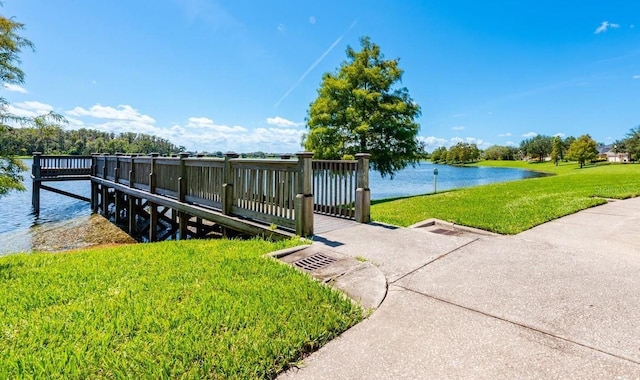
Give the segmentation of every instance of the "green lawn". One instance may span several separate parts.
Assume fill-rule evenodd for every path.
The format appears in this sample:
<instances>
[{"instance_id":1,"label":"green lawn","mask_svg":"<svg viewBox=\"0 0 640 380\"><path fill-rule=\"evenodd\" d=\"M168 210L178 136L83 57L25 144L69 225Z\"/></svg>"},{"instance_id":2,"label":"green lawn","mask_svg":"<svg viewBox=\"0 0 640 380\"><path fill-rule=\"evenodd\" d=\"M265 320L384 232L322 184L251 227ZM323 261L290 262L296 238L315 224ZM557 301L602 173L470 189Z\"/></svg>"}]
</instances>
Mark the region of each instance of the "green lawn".
<instances>
[{"instance_id":1,"label":"green lawn","mask_svg":"<svg viewBox=\"0 0 640 380\"><path fill-rule=\"evenodd\" d=\"M441 193L387 201L376 202L371 209L372 219L394 225L407 226L429 218L434 218L503 234L515 234L551 220L594 206L608 202L605 198L623 199L640 195L640 164L606 164L587 166L581 170L577 163L562 163L557 167L550 163L532 164L520 161L487 161L477 165L513 167L552 173L552 176L476 187Z\"/></svg>"},{"instance_id":2,"label":"green lawn","mask_svg":"<svg viewBox=\"0 0 640 380\"><path fill-rule=\"evenodd\" d=\"M277 242L216 240L210 241L189 241L142 244L55 254L20 254L0 258L0 378L194 378L270 378L361 320L362 310L335 290L313 281L309 276L263 255L268 252L295 245L294 241Z\"/></svg>"}]
</instances>

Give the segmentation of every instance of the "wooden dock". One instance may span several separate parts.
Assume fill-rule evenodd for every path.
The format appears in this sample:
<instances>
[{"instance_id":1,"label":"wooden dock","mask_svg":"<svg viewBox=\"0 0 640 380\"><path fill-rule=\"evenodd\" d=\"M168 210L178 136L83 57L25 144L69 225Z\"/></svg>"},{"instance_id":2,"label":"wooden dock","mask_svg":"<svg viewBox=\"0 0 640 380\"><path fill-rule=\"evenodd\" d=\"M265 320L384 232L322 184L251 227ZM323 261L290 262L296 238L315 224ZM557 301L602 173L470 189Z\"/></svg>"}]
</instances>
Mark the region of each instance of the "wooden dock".
<instances>
[{"instance_id":1,"label":"wooden dock","mask_svg":"<svg viewBox=\"0 0 640 380\"><path fill-rule=\"evenodd\" d=\"M233 230L237 233L283 238L294 236L309 236L314 234L314 213L324 215L319 226L321 231L344 222L369 222L368 154L357 155L357 160L345 161L312 160L312 153L301 152L294 158L267 160L240 159L236 153L227 153L224 158L194 157L184 154L175 157L109 155L77 156L43 156L35 153L32 172L33 186L33 205L35 212L39 212L40 190L48 190L90 202L93 211L98 212L120 225L133 236L144 236L144 241L206 237L212 233L226 234ZM89 199L44 185L46 181L91 180L91 198Z\"/></svg>"}]
</instances>

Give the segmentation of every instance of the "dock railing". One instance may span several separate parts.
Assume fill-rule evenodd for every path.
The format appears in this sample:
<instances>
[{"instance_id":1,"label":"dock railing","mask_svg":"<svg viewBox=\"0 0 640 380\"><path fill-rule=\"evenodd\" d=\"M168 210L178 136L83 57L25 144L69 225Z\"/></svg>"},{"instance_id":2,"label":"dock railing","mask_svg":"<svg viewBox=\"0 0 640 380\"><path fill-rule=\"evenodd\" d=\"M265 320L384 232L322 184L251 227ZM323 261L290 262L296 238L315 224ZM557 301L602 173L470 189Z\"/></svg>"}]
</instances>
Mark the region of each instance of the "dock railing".
<instances>
[{"instance_id":1,"label":"dock railing","mask_svg":"<svg viewBox=\"0 0 640 380\"><path fill-rule=\"evenodd\" d=\"M78 197L44 185L40 182L88 179L92 179L91 205L94 210L98 209L98 179L115 183L125 187L169 198L187 204L206 207L226 215L237 216L295 230L298 235L304 236L313 235L313 212L364 222L370 222L369 154L356 154L356 160L312 160L313 153L301 152L295 158L271 159L243 159L234 153L227 153L224 158L192 157L185 153L175 157L161 157L157 154L142 156L135 155L43 156L38 153L34 154L32 177L34 184L33 206L39 211L39 194L40 188L71 196ZM107 187L102 187L102 201L108 200Z\"/></svg>"},{"instance_id":2,"label":"dock railing","mask_svg":"<svg viewBox=\"0 0 640 380\"><path fill-rule=\"evenodd\" d=\"M332 216L353 219L361 223L370 223L369 159L370 155L365 153L356 154L356 160L313 160L313 182L314 208L315 212Z\"/></svg>"},{"instance_id":3,"label":"dock railing","mask_svg":"<svg viewBox=\"0 0 640 380\"><path fill-rule=\"evenodd\" d=\"M88 180L92 172L93 156L80 156L50 155L44 156L39 152L33 152L32 179L32 206L36 215L40 213L40 190L46 190L85 201L89 200L84 197L45 185L44 182L52 182L76 180Z\"/></svg>"},{"instance_id":4,"label":"dock railing","mask_svg":"<svg viewBox=\"0 0 640 380\"><path fill-rule=\"evenodd\" d=\"M241 159L234 153L227 153L224 158L188 157L188 154L182 154L178 157L159 157L155 155L141 157L114 155L96 155L93 176L157 195L173 198L186 203L217 209L224 214L243 217L292 229L299 235L306 236L313 234L313 198L311 190L312 171L311 167L312 153L303 152L296 154L298 160L263 160Z\"/></svg>"}]
</instances>

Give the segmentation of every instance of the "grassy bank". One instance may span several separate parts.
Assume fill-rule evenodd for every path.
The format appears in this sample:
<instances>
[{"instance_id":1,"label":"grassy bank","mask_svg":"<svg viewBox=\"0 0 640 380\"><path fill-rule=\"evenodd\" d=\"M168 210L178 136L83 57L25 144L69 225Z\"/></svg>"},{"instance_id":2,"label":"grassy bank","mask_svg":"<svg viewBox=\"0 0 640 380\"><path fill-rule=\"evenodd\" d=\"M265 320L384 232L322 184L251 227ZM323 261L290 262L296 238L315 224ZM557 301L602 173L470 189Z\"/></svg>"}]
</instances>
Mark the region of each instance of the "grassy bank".
<instances>
[{"instance_id":1,"label":"grassy bank","mask_svg":"<svg viewBox=\"0 0 640 380\"><path fill-rule=\"evenodd\" d=\"M548 163L533 164L520 161L488 161L478 165L511 167L553 173L553 176L482 186L436 194L379 202L373 205L371 211L372 219L401 226L407 226L429 218L435 218L503 234L515 234L551 220L597 205L606 203L606 198L623 199L640 195L640 165L592 165L579 170L578 163L562 163L558 166Z\"/></svg>"},{"instance_id":2,"label":"grassy bank","mask_svg":"<svg viewBox=\"0 0 640 380\"><path fill-rule=\"evenodd\" d=\"M297 244L293 241L281 242L216 240L171 242L114 247L55 254L14 255L0 258L0 378L269 378L359 321L362 311L337 292L313 281L306 275L262 255L268 252Z\"/></svg>"}]
</instances>

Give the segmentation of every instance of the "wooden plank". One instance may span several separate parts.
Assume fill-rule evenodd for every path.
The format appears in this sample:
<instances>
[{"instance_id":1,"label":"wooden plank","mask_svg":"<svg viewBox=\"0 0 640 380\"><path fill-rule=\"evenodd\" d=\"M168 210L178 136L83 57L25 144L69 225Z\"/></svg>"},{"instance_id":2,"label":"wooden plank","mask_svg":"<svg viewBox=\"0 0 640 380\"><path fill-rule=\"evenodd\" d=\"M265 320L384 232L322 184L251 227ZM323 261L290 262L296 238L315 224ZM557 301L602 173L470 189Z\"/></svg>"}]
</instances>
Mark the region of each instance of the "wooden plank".
<instances>
[{"instance_id":1,"label":"wooden plank","mask_svg":"<svg viewBox=\"0 0 640 380\"><path fill-rule=\"evenodd\" d=\"M40 189L45 190L62 195L66 196L83 201L90 202L91 202L91 199L86 197L71 193L58 189L44 185L40 184Z\"/></svg>"},{"instance_id":2,"label":"wooden plank","mask_svg":"<svg viewBox=\"0 0 640 380\"><path fill-rule=\"evenodd\" d=\"M224 215L217 211L208 209L201 206L191 205L181 203L177 200L131 188L95 177L94 176L93 180L105 186L113 187L125 193L130 194L139 198L145 198L151 203L173 208L175 210L184 212L190 215L214 222L223 226L248 234L265 236L280 239L293 237L295 234L291 232L278 229L272 230L269 226L237 217L228 215Z\"/></svg>"}]
</instances>

